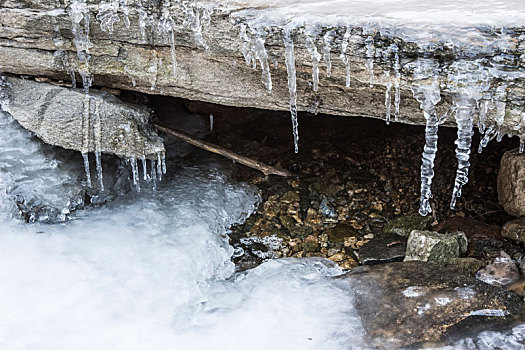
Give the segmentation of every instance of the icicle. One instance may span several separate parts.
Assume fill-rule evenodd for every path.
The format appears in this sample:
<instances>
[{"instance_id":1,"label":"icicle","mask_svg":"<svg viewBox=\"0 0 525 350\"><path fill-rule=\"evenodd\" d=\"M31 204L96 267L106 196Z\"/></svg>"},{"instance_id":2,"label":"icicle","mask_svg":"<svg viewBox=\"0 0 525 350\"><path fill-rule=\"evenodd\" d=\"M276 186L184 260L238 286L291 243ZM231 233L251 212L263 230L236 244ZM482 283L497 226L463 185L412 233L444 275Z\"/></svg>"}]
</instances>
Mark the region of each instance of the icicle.
<instances>
[{"instance_id":1,"label":"icicle","mask_svg":"<svg viewBox=\"0 0 525 350\"><path fill-rule=\"evenodd\" d=\"M487 116L489 105L489 101L485 100L483 100L479 102L479 109L478 124L478 128L481 134L485 132L486 115Z\"/></svg>"},{"instance_id":2,"label":"icicle","mask_svg":"<svg viewBox=\"0 0 525 350\"><path fill-rule=\"evenodd\" d=\"M84 91L87 93L92 83L92 76L89 69L89 58L90 60L89 49L90 45L89 38L90 21L89 12L85 0L73 0L70 7L69 14L72 24L72 32L74 36L74 41L79 61L79 73L82 78ZM84 29L82 30L80 22L84 21Z\"/></svg>"},{"instance_id":3,"label":"icicle","mask_svg":"<svg viewBox=\"0 0 525 350\"><path fill-rule=\"evenodd\" d=\"M454 187L451 201L450 208L454 209L456 204L457 198L461 197L462 192L462 188L468 181L468 173L470 165L469 161L473 132L473 116L475 109L475 103L472 99L464 98L460 98L453 102L457 105L456 117L457 129L456 152L456 156L458 160L458 165Z\"/></svg>"},{"instance_id":4,"label":"icicle","mask_svg":"<svg viewBox=\"0 0 525 350\"><path fill-rule=\"evenodd\" d=\"M84 163L85 172L86 176L86 181L89 188L93 187L92 186L92 184L90 172L89 158L88 153L81 153L83 157Z\"/></svg>"},{"instance_id":5,"label":"icicle","mask_svg":"<svg viewBox=\"0 0 525 350\"><path fill-rule=\"evenodd\" d=\"M214 122L214 118L213 114L210 114L209 119L210 132L213 132Z\"/></svg>"},{"instance_id":6,"label":"icicle","mask_svg":"<svg viewBox=\"0 0 525 350\"><path fill-rule=\"evenodd\" d=\"M268 61L268 57L267 53L265 49L265 40L262 38L256 38L254 48L255 54L255 58L259 60L262 70L262 79L263 83L268 91L268 92L272 92L272 83L269 64Z\"/></svg>"},{"instance_id":7,"label":"icicle","mask_svg":"<svg viewBox=\"0 0 525 350\"><path fill-rule=\"evenodd\" d=\"M158 152L157 155L157 173L159 181L162 181L162 176L163 172L162 169L162 165L161 152Z\"/></svg>"},{"instance_id":8,"label":"icicle","mask_svg":"<svg viewBox=\"0 0 525 350\"><path fill-rule=\"evenodd\" d=\"M129 12L128 8L127 7L127 0L120 0L120 5L123 16L124 23L127 29L128 28L130 27Z\"/></svg>"},{"instance_id":9,"label":"icicle","mask_svg":"<svg viewBox=\"0 0 525 350\"><path fill-rule=\"evenodd\" d=\"M374 79L374 74L373 70L374 66L374 58L375 52L374 39L370 36L369 35L365 41L366 49L366 55L367 59L365 65L365 67L369 76L370 87L373 87Z\"/></svg>"},{"instance_id":10,"label":"icicle","mask_svg":"<svg viewBox=\"0 0 525 350\"><path fill-rule=\"evenodd\" d=\"M285 61L287 69L288 83L289 92L290 96L290 108L294 141L294 149L295 153L298 153L298 142L299 138L298 129L297 102L296 74L294 47L292 35L290 29L285 29L283 38L285 49Z\"/></svg>"},{"instance_id":11,"label":"icicle","mask_svg":"<svg viewBox=\"0 0 525 350\"><path fill-rule=\"evenodd\" d=\"M87 154L90 150L90 110L91 106L90 105L91 99L89 95L85 94L83 106L82 132L82 146L81 153Z\"/></svg>"},{"instance_id":12,"label":"icicle","mask_svg":"<svg viewBox=\"0 0 525 350\"><path fill-rule=\"evenodd\" d=\"M203 23L209 23L211 16L211 10L204 7L200 7L195 3L182 2L182 4L185 17L183 22L183 26L193 31L196 42L207 50L209 48L205 41L204 41L202 33Z\"/></svg>"},{"instance_id":13,"label":"icicle","mask_svg":"<svg viewBox=\"0 0 525 350\"><path fill-rule=\"evenodd\" d=\"M165 154L166 153L162 152L161 159L162 169L162 173L165 174L167 173L166 161Z\"/></svg>"},{"instance_id":14,"label":"icicle","mask_svg":"<svg viewBox=\"0 0 525 350\"><path fill-rule=\"evenodd\" d=\"M426 121L425 136L425 144L422 157L421 174L421 196L419 214L425 216L432 211L430 203L430 199L432 198L431 187L434 174L434 162L438 146L438 134L439 120L436 113L435 106L441 100L440 93L439 83L437 79L437 68L432 60L426 59L418 59L414 74L414 81L415 85L412 87L412 91L422 110Z\"/></svg>"},{"instance_id":15,"label":"icicle","mask_svg":"<svg viewBox=\"0 0 525 350\"><path fill-rule=\"evenodd\" d=\"M391 95L392 81L389 70L385 70L384 75L385 75L386 85L385 99L386 115L386 124L390 124L391 112Z\"/></svg>"},{"instance_id":16,"label":"icicle","mask_svg":"<svg viewBox=\"0 0 525 350\"><path fill-rule=\"evenodd\" d=\"M146 181L148 180L147 165L146 159L144 155L140 157L141 161L141 162L143 170L143 180Z\"/></svg>"},{"instance_id":17,"label":"icicle","mask_svg":"<svg viewBox=\"0 0 525 350\"><path fill-rule=\"evenodd\" d=\"M346 31L343 38L341 48L341 52L340 57L342 61L346 68L346 87L350 87L351 74L350 67L350 59L347 53L348 48L349 44L349 40L351 35L351 31L350 27L347 27Z\"/></svg>"},{"instance_id":18,"label":"icicle","mask_svg":"<svg viewBox=\"0 0 525 350\"><path fill-rule=\"evenodd\" d=\"M157 178L157 174L155 160L151 160L151 178L153 182L153 189L155 193L157 188L156 184Z\"/></svg>"},{"instance_id":19,"label":"icicle","mask_svg":"<svg viewBox=\"0 0 525 350\"><path fill-rule=\"evenodd\" d=\"M470 150L472 142L473 130L473 119L477 104L489 87L489 77L487 72L478 61L470 61L460 60L452 64L448 79L452 83L447 87L454 93L453 102L456 109L455 117L457 126L456 152L456 156L458 163L452 197L449 208L454 209L456 204L457 198L461 197L462 192L462 188L468 181Z\"/></svg>"},{"instance_id":20,"label":"icicle","mask_svg":"<svg viewBox=\"0 0 525 350\"><path fill-rule=\"evenodd\" d=\"M100 191L104 191L103 174L101 159L101 152L102 132L100 112L99 109L100 105L100 101L95 101L95 117L94 130L95 150L95 154L97 174L100 186Z\"/></svg>"},{"instance_id":21,"label":"icicle","mask_svg":"<svg viewBox=\"0 0 525 350\"><path fill-rule=\"evenodd\" d=\"M393 44L392 49L394 53L394 77L393 82L394 80L395 95L394 102L395 110L394 114L395 118L395 121L398 121L399 116L400 112L400 101L401 97L400 84L401 79L400 62L399 56L398 49L397 45Z\"/></svg>"},{"instance_id":22,"label":"icicle","mask_svg":"<svg viewBox=\"0 0 525 350\"><path fill-rule=\"evenodd\" d=\"M104 191L103 174L103 170L101 160L101 153L97 151L96 150L95 155L96 164L97 174L98 178L100 187L100 191Z\"/></svg>"},{"instance_id":23,"label":"icicle","mask_svg":"<svg viewBox=\"0 0 525 350\"><path fill-rule=\"evenodd\" d=\"M161 12L161 17L159 21L158 27L158 31L160 35L166 37L170 45L170 49L172 68L172 74L175 79L176 76L177 64L175 46L175 39L174 28L173 30L175 24L170 13L170 0L164 0Z\"/></svg>"},{"instance_id":24,"label":"icicle","mask_svg":"<svg viewBox=\"0 0 525 350\"><path fill-rule=\"evenodd\" d=\"M478 149L478 153L482 153L483 148L486 147L489 142L495 138L500 142L502 138L501 127L504 123L506 112L506 91L507 85L503 84L498 86L492 99L492 103L493 103L496 109L494 120L493 124L488 127L484 132L484 135L481 141Z\"/></svg>"},{"instance_id":25,"label":"icicle","mask_svg":"<svg viewBox=\"0 0 525 350\"><path fill-rule=\"evenodd\" d=\"M140 184L138 166L136 157L132 157L130 160L132 172L132 176L133 184L135 185L137 192L140 192Z\"/></svg>"},{"instance_id":26,"label":"icicle","mask_svg":"<svg viewBox=\"0 0 525 350\"><path fill-rule=\"evenodd\" d=\"M335 34L334 30L327 32L323 37L323 41L322 52L323 58L326 65L326 76L329 78L331 75L331 42L333 41Z\"/></svg>"},{"instance_id":27,"label":"icicle","mask_svg":"<svg viewBox=\"0 0 525 350\"><path fill-rule=\"evenodd\" d=\"M313 87L313 91L317 91L318 89L319 75L319 63L321 59L321 54L318 53L314 40L313 36L308 36L305 41L305 45L312 59L312 71Z\"/></svg>"}]
</instances>

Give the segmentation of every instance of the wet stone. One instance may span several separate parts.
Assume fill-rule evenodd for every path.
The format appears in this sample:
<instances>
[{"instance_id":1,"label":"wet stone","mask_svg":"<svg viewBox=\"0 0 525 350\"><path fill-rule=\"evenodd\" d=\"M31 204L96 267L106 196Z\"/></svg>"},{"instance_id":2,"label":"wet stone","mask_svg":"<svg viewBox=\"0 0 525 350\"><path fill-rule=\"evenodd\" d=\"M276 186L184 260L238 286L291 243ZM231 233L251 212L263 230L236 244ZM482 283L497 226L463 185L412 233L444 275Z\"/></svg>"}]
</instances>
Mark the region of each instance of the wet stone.
<instances>
[{"instance_id":1,"label":"wet stone","mask_svg":"<svg viewBox=\"0 0 525 350\"><path fill-rule=\"evenodd\" d=\"M413 230L423 230L427 229L432 219L431 216L427 216L423 217L417 213L413 213L398 217L392 220L383 227L383 233L395 233L399 235L408 237Z\"/></svg>"},{"instance_id":2,"label":"wet stone","mask_svg":"<svg viewBox=\"0 0 525 350\"><path fill-rule=\"evenodd\" d=\"M341 224L338 224L334 227L326 230L324 233L328 235L328 237L331 242L342 243L345 241L345 238L359 236L359 233L349 225L343 223L339 223Z\"/></svg>"},{"instance_id":3,"label":"wet stone","mask_svg":"<svg viewBox=\"0 0 525 350\"><path fill-rule=\"evenodd\" d=\"M505 286L513 283L519 280L519 272L518 268L509 255L503 251L501 251L500 257L496 258L491 264L482 269L476 274L476 278L486 283L497 286Z\"/></svg>"},{"instance_id":4,"label":"wet stone","mask_svg":"<svg viewBox=\"0 0 525 350\"><path fill-rule=\"evenodd\" d=\"M525 216L525 184L522 180L525 176L525 155L519 153L517 149L515 150L505 152L501 160L500 171L498 175L498 181L497 185L499 202L509 214L518 217Z\"/></svg>"},{"instance_id":5,"label":"wet stone","mask_svg":"<svg viewBox=\"0 0 525 350\"><path fill-rule=\"evenodd\" d=\"M430 231L419 231L413 230L408 238L405 261L419 261L439 263L446 263L452 258L458 257L467 251L467 239L462 231L450 234L442 234Z\"/></svg>"},{"instance_id":6,"label":"wet stone","mask_svg":"<svg viewBox=\"0 0 525 350\"><path fill-rule=\"evenodd\" d=\"M488 285L469 276L456 274L451 270L436 264L413 261L378 265L359 266L340 278L342 285L355 292L355 305L371 344L381 349L396 349L425 342L438 341L443 338L446 330L466 320L476 322L487 328L500 317L514 315L520 311L523 303L519 296L498 287Z\"/></svg>"},{"instance_id":7,"label":"wet stone","mask_svg":"<svg viewBox=\"0 0 525 350\"><path fill-rule=\"evenodd\" d=\"M446 266L453 271L458 274L468 275L471 276L475 276L476 272L486 264L482 261L471 257L466 257L464 258L451 258L448 262Z\"/></svg>"},{"instance_id":8,"label":"wet stone","mask_svg":"<svg viewBox=\"0 0 525 350\"><path fill-rule=\"evenodd\" d=\"M317 237L310 235L311 236L307 236L302 244L303 250L306 252L315 252L319 247L319 243Z\"/></svg>"},{"instance_id":9,"label":"wet stone","mask_svg":"<svg viewBox=\"0 0 525 350\"><path fill-rule=\"evenodd\" d=\"M393 233L387 233L376 236L362 246L358 254L359 260L361 264L366 265L378 264L403 261L405 255L407 240L407 238Z\"/></svg>"},{"instance_id":10,"label":"wet stone","mask_svg":"<svg viewBox=\"0 0 525 350\"><path fill-rule=\"evenodd\" d=\"M525 243L525 218L521 218L514 220L510 221L505 224L502 229L501 234L504 238L507 238L520 243Z\"/></svg>"}]
</instances>

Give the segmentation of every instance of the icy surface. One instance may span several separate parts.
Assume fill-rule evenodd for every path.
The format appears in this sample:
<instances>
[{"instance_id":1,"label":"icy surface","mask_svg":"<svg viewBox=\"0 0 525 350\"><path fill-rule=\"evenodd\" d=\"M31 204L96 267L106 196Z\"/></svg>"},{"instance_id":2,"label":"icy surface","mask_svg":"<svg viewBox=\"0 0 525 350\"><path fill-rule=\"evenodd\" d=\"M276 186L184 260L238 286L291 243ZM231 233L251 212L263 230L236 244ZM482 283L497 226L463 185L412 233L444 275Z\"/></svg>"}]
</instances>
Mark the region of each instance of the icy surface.
<instances>
[{"instance_id":1,"label":"icy surface","mask_svg":"<svg viewBox=\"0 0 525 350\"><path fill-rule=\"evenodd\" d=\"M254 210L258 198L253 188L240 184L234 184L212 163L201 167L185 167L176 174L168 173L155 191L144 186L140 193L129 191L106 205L77 212L71 221L61 225L26 224L16 218L16 207L6 191L18 182L47 197L60 190L55 181L76 182L68 173L40 154L41 143L28 138L28 134L2 113L0 127L3 135L11 135L0 139L0 276L0 337L3 349L158 349L171 348L198 349L212 348L225 349L340 349L352 343L358 348L363 334L356 312L352 307L352 295L338 287L330 277L341 273L340 269L322 260L288 260L270 261L247 273L235 274L231 259L233 248L228 244L227 227L242 220ZM19 164L28 161L39 166L39 173L25 172ZM160 173L164 170L164 156L160 155ZM50 163L48 170L41 169L44 163Z\"/></svg>"}]
</instances>

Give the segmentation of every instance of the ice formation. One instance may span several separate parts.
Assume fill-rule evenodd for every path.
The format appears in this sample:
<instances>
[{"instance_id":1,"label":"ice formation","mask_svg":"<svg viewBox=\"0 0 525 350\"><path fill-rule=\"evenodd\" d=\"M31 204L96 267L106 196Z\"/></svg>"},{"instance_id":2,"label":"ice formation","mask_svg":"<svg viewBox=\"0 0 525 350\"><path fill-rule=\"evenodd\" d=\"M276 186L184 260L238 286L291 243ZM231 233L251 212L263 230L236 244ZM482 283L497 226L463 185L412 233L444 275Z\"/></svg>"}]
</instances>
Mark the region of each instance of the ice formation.
<instances>
[{"instance_id":1,"label":"ice formation","mask_svg":"<svg viewBox=\"0 0 525 350\"><path fill-rule=\"evenodd\" d=\"M525 23L525 6L520 0L510 0L496 7L490 0L481 0L474 6L467 0L444 0L438 3L409 1L404 4L394 4L389 0L368 1L357 0L343 4L337 0L293 0L268 2L264 0L236 0L231 6L221 3L181 0L162 0L156 9L144 0L138 0L133 9L137 11L139 28L144 41L151 45L151 59L149 67L151 90L156 90L163 57L152 38L159 34L170 47L172 75L176 76L177 68L175 39L179 30L191 30L199 46L207 50L209 46L204 38L203 28L211 23L212 15L217 7L229 8L232 25L238 27L241 50L247 64L256 68L259 62L262 72L262 82L270 94L273 88L269 62L278 63L273 52L268 51L267 42L280 33L283 39L288 80L289 100L295 152L298 152L297 91L295 49L306 51L311 60L312 72L312 91L318 91L320 63L324 62L328 79L334 74L330 54L336 49L346 71L345 85L349 88L351 81L350 56L355 55L364 58L364 70L371 87L381 84L386 88L384 105L386 122L400 119L401 81L403 74L420 104L426 121L426 138L421 169L421 212L423 216L430 212L431 187L437 140L437 127L449 114L441 118L436 115L435 108L442 92L452 97L455 120L458 127L457 151L458 167L451 202L452 209L468 179L469 158L475 117L479 130L483 135L478 148L479 153L492 139L501 140L505 134L520 137L520 152L525 151L525 112L509 130L506 119L510 99L507 95L513 80L522 79L525 75L520 69L510 72L507 53L520 49L516 34L511 28ZM73 0L68 8L78 60L77 67L87 93L91 84L89 27L90 15L86 0ZM97 7L96 17L103 31L113 32L115 23L123 21L125 26L130 26L127 0L101 0ZM439 69L432 70L430 76L421 78L421 67L407 62L413 61L414 57L403 57L401 48L405 45L418 46L416 61L435 66L439 61ZM55 56L75 81L64 50L63 38L57 34L55 41L57 48ZM456 62L442 62L440 50L451 51L457 58ZM461 72L469 64L479 68L481 75ZM374 68L383 70L382 82L374 81ZM499 27L488 32L483 28L488 23L498 23ZM304 47L294 48L294 40L301 43ZM157 170L157 176L161 177L162 171ZM175 11L181 12L179 16L174 16ZM156 166L163 164L158 160ZM459 61L463 68L457 66Z\"/></svg>"},{"instance_id":2,"label":"ice formation","mask_svg":"<svg viewBox=\"0 0 525 350\"><path fill-rule=\"evenodd\" d=\"M438 145L438 129L440 121L437 115L435 107L441 99L439 83L436 73L438 68L432 60L426 59L419 59L416 63L414 71L414 85L412 89L414 96L420 104L422 110L426 121L425 134L425 144L422 158L421 173L421 196L419 213L424 216L429 214L432 211L430 203L430 199L432 198L431 187L434 174L434 162Z\"/></svg>"},{"instance_id":3,"label":"ice formation","mask_svg":"<svg viewBox=\"0 0 525 350\"><path fill-rule=\"evenodd\" d=\"M298 142L299 138L298 129L297 101L296 71L295 64L295 56L293 39L291 30L285 29L283 34L283 38L285 49L285 60L287 69L288 81L288 86L290 97L290 108L294 141L294 149L295 153L298 153Z\"/></svg>"}]
</instances>

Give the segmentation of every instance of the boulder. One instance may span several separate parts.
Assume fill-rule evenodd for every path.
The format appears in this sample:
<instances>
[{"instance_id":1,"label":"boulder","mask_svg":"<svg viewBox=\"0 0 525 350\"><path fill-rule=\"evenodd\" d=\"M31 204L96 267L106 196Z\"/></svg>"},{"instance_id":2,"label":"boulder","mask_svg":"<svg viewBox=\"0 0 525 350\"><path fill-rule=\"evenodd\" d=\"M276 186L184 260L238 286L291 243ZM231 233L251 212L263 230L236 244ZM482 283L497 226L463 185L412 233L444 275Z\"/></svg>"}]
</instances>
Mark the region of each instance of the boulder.
<instances>
[{"instance_id":1,"label":"boulder","mask_svg":"<svg viewBox=\"0 0 525 350\"><path fill-rule=\"evenodd\" d=\"M440 263L446 263L452 258L458 257L467 250L467 238L463 232L459 232L447 234L443 234L431 231L421 231L413 230L408 239L405 260L403 261L418 261Z\"/></svg>"},{"instance_id":2,"label":"boulder","mask_svg":"<svg viewBox=\"0 0 525 350\"><path fill-rule=\"evenodd\" d=\"M522 306L522 299L513 293L481 282L470 276L456 274L451 270L435 264L414 261L377 265L373 265L357 267L342 277L342 285L355 292L355 304L370 342L374 348L387 349L397 349L411 345L441 340L451 326L460 326L464 320L476 321L490 328L491 321L496 316L502 317L517 314Z\"/></svg>"},{"instance_id":3,"label":"boulder","mask_svg":"<svg viewBox=\"0 0 525 350\"><path fill-rule=\"evenodd\" d=\"M114 154L123 158L139 158L143 157L156 160L159 154L165 153L163 141L149 125L150 113L146 108L121 101L111 94L93 89L87 94L82 90L66 88L45 83L11 77L7 79L7 95L9 103L5 106L8 112L25 128L33 132L46 143L77 151L84 153L97 152Z\"/></svg>"},{"instance_id":4,"label":"boulder","mask_svg":"<svg viewBox=\"0 0 525 350\"><path fill-rule=\"evenodd\" d=\"M499 171L497 184L498 196L499 201L507 213L516 217L525 216L525 184L522 179L525 178L525 155L519 153L518 149L505 152L501 160L500 171Z\"/></svg>"}]
</instances>

